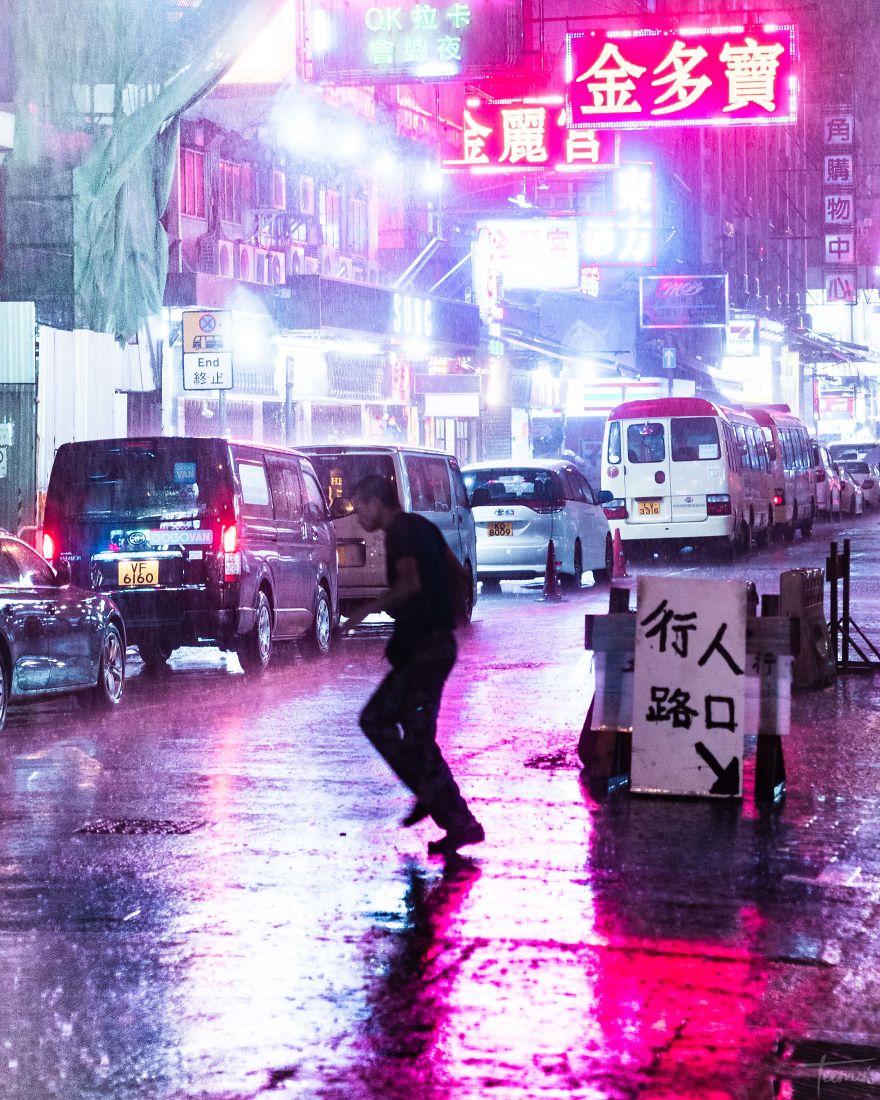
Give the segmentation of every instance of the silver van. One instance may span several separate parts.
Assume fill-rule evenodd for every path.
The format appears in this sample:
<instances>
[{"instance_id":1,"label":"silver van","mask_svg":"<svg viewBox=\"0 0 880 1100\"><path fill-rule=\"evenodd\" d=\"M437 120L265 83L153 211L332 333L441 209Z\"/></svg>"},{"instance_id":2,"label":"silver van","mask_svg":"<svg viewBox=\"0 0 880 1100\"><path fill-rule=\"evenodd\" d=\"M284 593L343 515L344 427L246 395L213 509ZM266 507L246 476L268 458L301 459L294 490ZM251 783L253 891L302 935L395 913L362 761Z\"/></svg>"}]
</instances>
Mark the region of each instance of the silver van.
<instances>
[{"instance_id":1,"label":"silver van","mask_svg":"<svg viewBox=\"0 0 880 1100\"><path fill-rule=\"evenodd\" d=\"M471 600L468 612L469 619L476 599L477 562L475 525L463 479L456 458L444 452L393 444L345 444L301 447L301 451L309 457L321 483L336 531L340 612L344 615L357 603L377 597L387 586L383 532L365 533L353 511L351 492L368 475L381 475L397 485L400 503L404 510L421 514L441 530L451 550L471 577Z\"/></svg>"}]
</instances>

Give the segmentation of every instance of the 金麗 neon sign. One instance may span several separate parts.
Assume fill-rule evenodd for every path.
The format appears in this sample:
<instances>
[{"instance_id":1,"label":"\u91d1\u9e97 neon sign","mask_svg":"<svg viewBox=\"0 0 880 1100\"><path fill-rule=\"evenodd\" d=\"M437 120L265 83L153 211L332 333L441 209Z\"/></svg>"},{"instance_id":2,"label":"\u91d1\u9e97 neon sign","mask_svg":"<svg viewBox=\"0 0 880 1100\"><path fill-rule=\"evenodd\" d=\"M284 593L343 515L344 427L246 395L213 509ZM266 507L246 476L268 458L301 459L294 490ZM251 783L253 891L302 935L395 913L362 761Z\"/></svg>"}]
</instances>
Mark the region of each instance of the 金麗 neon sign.
<instances>
[{"instance_id":1,"label":"\u91d1\u9e97 neon sign","mask_svg":"<svg viewBox=\"0 0 880 1100\"><path fill-rule=\"evenodd\" d=\"M797 109L797 31L793 25L780 26L683 29L677 32L617 30L566 35L566 104L569 127L597 130L608 128L646 128L684 125L785 124L795 122Z\"/></svg>"},{"instance_id":2,"label":"\u91d1\u9e97 neon sign","mask_svg":"<svg viewBox=\"0 0 880 1100\"><path fill-rule=\"evenodd\" d=\"M463 119L461 157L443 160L443 171L455 172L468 171L472 174L511 174L542 170L570 172L612 168L617 160L618 140L615 134L606 130L599 132L568 127L563 97L558 95L541 98L497 101L490 104L478 98L467 99Z\"/></svg>"}]
</instances>

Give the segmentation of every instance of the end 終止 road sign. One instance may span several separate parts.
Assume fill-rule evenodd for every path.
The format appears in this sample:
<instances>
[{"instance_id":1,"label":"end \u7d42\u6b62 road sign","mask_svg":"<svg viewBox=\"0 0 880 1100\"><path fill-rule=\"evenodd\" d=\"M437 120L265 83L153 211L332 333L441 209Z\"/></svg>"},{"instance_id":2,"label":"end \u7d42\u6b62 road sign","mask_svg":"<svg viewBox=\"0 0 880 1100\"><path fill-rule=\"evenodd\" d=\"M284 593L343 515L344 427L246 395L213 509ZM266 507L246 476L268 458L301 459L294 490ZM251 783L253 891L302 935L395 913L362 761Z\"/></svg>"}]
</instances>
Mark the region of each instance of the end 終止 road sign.
<instances>
[{"instance_id":1,"label":"end \u7d42\u6b62 road sign","mask_svg":"<svg viewBox=\"0 0 880 1100\"><path fill-rule=\"evenodd\" d=\"M233 384L231 315L229 310L185 310L182 315L183 373L184 390L212 390L231 389Z\"/></svg>"}]
</instances>

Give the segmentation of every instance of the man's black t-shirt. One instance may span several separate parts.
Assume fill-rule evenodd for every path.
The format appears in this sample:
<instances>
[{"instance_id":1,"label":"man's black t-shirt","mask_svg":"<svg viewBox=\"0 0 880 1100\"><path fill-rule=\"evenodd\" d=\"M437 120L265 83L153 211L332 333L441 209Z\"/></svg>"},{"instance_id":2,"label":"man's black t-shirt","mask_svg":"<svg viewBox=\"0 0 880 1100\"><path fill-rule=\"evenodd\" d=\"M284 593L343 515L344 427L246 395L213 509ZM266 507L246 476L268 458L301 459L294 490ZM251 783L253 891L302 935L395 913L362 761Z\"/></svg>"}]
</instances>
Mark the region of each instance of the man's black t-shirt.
<instances>
[{"instance_id":1,"label":"man's black t-shirt","mask_svg":"<svg viewBox=\"0 0 880 1100\"><path fill-rule=\"evenodd\" d=\"M395 620L394 635L388 649L388 655L394 665L404 662L409 647L416 644L427 635L437 631L450 631L454 629L454 614L447 562L447 545L442 533L435 525L420 515L400 511L385 532L388 582L391 586L397 578L397 563L402 558L411 557L416 560L421 590L393 613Z\"/></svg>"}]
</instances>

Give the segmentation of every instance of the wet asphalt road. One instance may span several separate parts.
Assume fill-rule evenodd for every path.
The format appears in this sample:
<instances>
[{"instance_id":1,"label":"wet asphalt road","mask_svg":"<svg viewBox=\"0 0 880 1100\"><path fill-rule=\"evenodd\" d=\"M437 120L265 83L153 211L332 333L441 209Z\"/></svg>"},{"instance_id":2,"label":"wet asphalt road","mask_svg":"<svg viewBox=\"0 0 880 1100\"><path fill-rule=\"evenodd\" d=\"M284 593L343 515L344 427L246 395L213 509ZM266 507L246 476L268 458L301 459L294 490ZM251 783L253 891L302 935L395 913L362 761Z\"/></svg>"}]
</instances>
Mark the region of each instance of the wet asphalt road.
<instances>
[{"instance_id":1,"label":"wet asphalt road","mask_svg":"<svg viewBox=\"0 0 880 1100\"><path fill-rule=\"evenodd\" d=\"M561 1098L683 1100L880 1096L880 719L880 676L849 676L823 691L795 696L792 735L785 746L790 789L784 806L758 814L750 798L750 753L742 805L617 797L595 802L582 784L575 747L591 694L590 661L582 646L584 612L606 610L608 589L588 588L557 605L537 602L541 587L507 586L481 602L444 698L440 738L464 791L486 828L488 841L454 864L425 856L433 826L398 827L410 801L358 731L356 715L381 673L386 627L371 624L316 665L289 653L260 681L245 680L235 659L196 649L176 654L166 675L149 680L133 659L125 704L111 719L94 720L69 699L15 711L0 741L0 944L5 994L0 1000L0 1094L9 1100L285 1097L408 1100ZM688 560L642 563L632 570L754 579L762 593L776 590L781 569L823 563L832 530L852 535L855 555L853 614L880 637L880 522L869 517L843 529L818 526L814 538L724 567Z\"/></svg>"}]
</instances>

